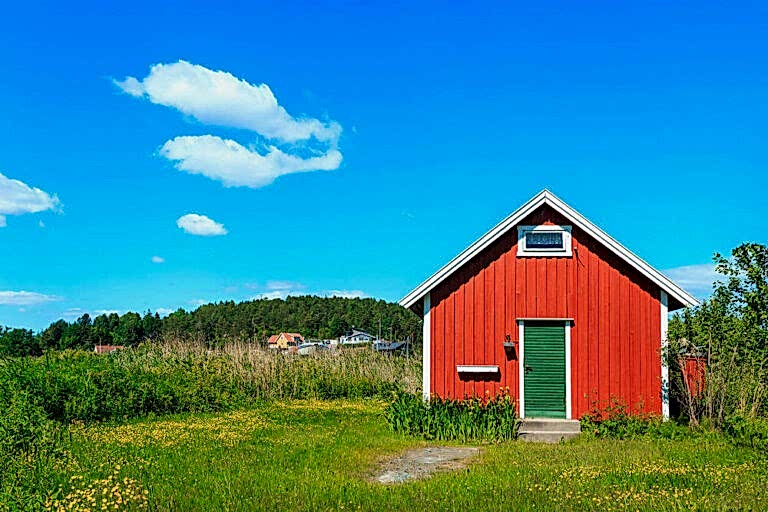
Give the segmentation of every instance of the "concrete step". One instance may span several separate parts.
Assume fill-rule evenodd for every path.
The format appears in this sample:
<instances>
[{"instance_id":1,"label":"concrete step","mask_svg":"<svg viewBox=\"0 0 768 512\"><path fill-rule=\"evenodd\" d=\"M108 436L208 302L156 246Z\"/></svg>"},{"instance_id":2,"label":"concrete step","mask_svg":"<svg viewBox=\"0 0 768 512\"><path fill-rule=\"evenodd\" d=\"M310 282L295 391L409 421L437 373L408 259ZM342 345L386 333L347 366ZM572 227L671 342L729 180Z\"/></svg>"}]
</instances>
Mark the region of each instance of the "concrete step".
<instances>
[{"instance_id":1,"label":"concrete step","mask_svg":"<svg viewBox=\"0 0 768 512\"><path fill-rule=\"evenodd\" d=\"M557 443L563 440L568 440L577 437L580 433L572 432L557 432L550 431L546 432L519 432L519 439L523 441L530 442Z\"/></svg>"},{"instance_id":2,"label":"concrete step","mask_svg":"<svg viewBox=\"0 0 768 512\"><path fill-rule=\"evenodd\" d=\"M520 430L526 432L557 432L580 433L580 422L577 420L538 418L527 418L522 421Z\"/></svg>"},{"instance_id":3,"label":"concrete step","mask_svg":"<svg viewBox=\"0 0 768 512\"><path fill-rule=\"evenodd\" d=\"M577 437L580 432L580 422L575 420L540 418L529 418L523 420L519 432L519 438L525 441L555 443Z\"/></svg>"}]
</instances>

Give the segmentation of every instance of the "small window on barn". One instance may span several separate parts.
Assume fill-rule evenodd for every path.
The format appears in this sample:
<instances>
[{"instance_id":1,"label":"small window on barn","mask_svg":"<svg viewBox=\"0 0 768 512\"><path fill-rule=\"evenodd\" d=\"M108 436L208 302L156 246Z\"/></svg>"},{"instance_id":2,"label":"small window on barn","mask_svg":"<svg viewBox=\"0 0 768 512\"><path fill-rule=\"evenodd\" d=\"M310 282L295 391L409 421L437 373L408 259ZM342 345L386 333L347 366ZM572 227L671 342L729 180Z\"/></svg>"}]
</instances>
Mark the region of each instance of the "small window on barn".
<instances>
[{"instance_id":1,"label":"small window on barn","mask_svg":"<svg viewBox=\"0 0 768 512\"><path fill-rule=\"evenodd\" d=\"M529 257L569 257L572 255L571 244L571 226L541 225L537 226L518 226L518 256Z\"/></svg>"}]
</instances>

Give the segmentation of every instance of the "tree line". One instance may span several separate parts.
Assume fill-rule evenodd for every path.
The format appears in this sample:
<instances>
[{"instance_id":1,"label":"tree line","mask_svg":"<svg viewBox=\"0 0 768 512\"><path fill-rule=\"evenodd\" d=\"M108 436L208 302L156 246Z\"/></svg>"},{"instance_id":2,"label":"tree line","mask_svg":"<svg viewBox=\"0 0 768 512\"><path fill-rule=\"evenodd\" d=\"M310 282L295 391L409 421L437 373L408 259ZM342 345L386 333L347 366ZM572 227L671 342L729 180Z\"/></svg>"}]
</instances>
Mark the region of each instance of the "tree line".
<instances>
[{"instance_id":1,"label":"tree line","mask_svg":"<svg viewBox=\"0 0 768 512\"><path fill-rule=\"evenodd\" d=\"M146 340L155 340L167 336L204 342L214 347L231 340L262 344L270 335L282 332L297 332L310 339L334 339L346 333L354 326L376 335L381 327L382 338L421 342L421 318L397 304L370 298L352 298L301 296L284 299L263 299L237 303L230 301L204 305L191 312L180 309L164 317L150 311L140 314L136 312L103 314L93 318L87 313L70 322L60 318L38 333L29 329L0 327L0 355L15 356L40 355L47 350L81 349L88 350L99 344L134 346Z\"/></svg>"}]
</instances>

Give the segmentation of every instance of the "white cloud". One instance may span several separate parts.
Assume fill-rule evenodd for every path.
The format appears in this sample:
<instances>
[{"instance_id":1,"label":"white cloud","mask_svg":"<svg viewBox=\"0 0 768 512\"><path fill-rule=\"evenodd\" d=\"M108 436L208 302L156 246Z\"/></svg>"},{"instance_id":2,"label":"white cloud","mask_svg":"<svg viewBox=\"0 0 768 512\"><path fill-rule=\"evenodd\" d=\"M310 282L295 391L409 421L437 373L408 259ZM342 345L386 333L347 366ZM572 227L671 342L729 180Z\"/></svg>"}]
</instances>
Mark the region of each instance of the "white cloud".
<instances>
[{"instance_id":1,"label":"white cloud","mask_svg":"<svg viewBox=\"0 0 768 512\"><path fill-rule=\"evenodd\" d=\"M70 319L75 319L81 316L84 312L85 311L81 308L69 308L61 314L63 318Z\"/></svg>"},{"instance_id":2,"label":"white cloud","mask_svg":"<svg viewBox=\"0 0 768 512\"><path fill-rule=\"evenodd\" d=\"M124 314L119 310L113 309L99 309L94 311L95 316L104 315L110 315L115 314L120 315Z\"/></svg>"},{"instance_id":3,"label":"white cloud","mask_svg":"<svg viewBox=\"0 0 768 512\"><path fill-rule=\"evenodd\" d=\"M0 305L30 306L50 302L61 300L59 297L40 293L21 290L22 291L0 291Z\"/></svg>"},{"instance_id":4,"label":"white cloud","mask_svg":"<svg viewBox=\"0 0 768 512\"><path fill-rule=\"evenodd\" d=\"M203 299L197 299L189 301L191 305L200 306L206 304L210 302Z\"/></svg>"},{"instance_id":5,"label":"white cloud","mask_svg":"<svg viewBox=\"0 0 768 512\"><path fill-rule=\"evenodd\" d=\"M215 221L204 215L194 214L186 214L177 220L177 226L189 234L203 236L214 236L225 235L228 233L222 224Z\"/></svg>"},{"instance_id":6,"label":"white cloud","mask_svg":"<svg viewBox=\"0 0 768 512\"><path fill-rule=\"evenodd\" d=\"M265 84L254 85L223 71L215 71L183 61L169 64L158 64L151 66L149 75L142 80L131 77L115 82L121 89L132 96L147 98L153 103L173 108L203 123L248 130L271 142L259 150L213 135L191 136L179 136L164 143L159 150L160 155L174 162L179 170L221 181L226 186L244 186L256 188L268 185L281 176L294 173L338 169L343 156L337 147L342 128L337 122L323 122L317 119L293 117L280 105L269 87Z\"/></svg>"},{"instance_id":7,"label":"white cloud","mask_svg":"<svg viewBox=\"0 0 768 512\"><path fill-rule=\"evenodd\" d=\"M278 290L297 290L304 289L307 287L301 283L292 281L280 280L271 280L266 282L266 288L271 291Z\"/></svg>"},{"instance_id":8,"label":"white cloud","mask_svg":"<svg viewBox=\"0 0 768 512\"><path fill-rule=\"evenodd\" d=\"M711 263L703 264L689 265L668 269L662 272L683 288L697 296L707 295L712 292L714 282L723 277L715 271L715 265Z\"/></svg>"},{"instance_id":9,"label":"white cloud","mask_svg":"<svg viewBox=\"0 0 768 512\"><path fill-rule=\"evenodd\" d=\"M51 195L38 188L31 187L21 181L9 178L0 173L0 227L6 227L6 215L17 215L29 213L36 213L48 210L57 210L61 204L55 194Z\"/></svg>"},{"instance_id":10,"label":"white cloud","mask_svg":"<svg viewBox=\"0 0 768 512\"><path fill-rule=\"evenodd\" d=\"M155 255L151 257L151 259L152 263L159 264L161 264L165 262L165 260L164 258L160 256Z\"/></svg>"},{"instance_id":11,"label":"white cloud","mask_svg":"<svg viewBox=\"0 0 768 512\"><path fill-rule=\"evenodd\" d=\"M361 290L329 290L325 293L330 297L351 298L364 298L369 296Z\"/></svg>"},{"instance_id":12,"label":"white cloud","mask_svg":"<svg viewBox=\"0 0 768 512\"><path fill-rule=\"evenodd\" d=\"M336 122L325 123L313 118L294 118L280 105L268 85L264 84L255 85L223 71L216 71L181 60L175 63L152 65L148 76L141 80L131 77L115 82L126 93L138 97L145 96L153 103L173 108L206 124L240 128L256 132L268 138L288 142L294 142L315 138L321 141L337 141L342 127Z\"/></svg>"},{"instance_id":13,"label":"white cloud","mask_svg":"<svg viewBox=\"0 0 768 512\"><path fill-rule=\"evenodd\" d=\"M176 309L169 308L165 308L161 307L162 308L157 308L154 312L158 314L162 317L168 316L170 314L176 311Z\"/></svg>"},{"instance_id":14,"label":"white cloud","mask_svg":"<svg viewBox=\"0 0 768 512\"><path fill-rule=\"evenodd\" d=\"M235 141L211 135L202 136L180 136L166 142L160 149L160 154L169 160L176 162L177 169L193 174L199 174L222 182L226 187L243 186L258 188L271 184L278 177L288 174L323 170L328 171L337 169L343 157L338 150L332 149L319 156L304 158L284 152L271 145L264 154L245 147Z\"/></svg>"},{"instance_id":15,"label":"white cloud","mask_svg":"<svg viewBox=\"0 0 768 512\"><path fill-rule=\"evenodd\" d=\"M284 299L290 295L296 295L296 293L288 290L273 290L275 291L266 292L262 293L249 297L249 300L263 300Z\"/></svg>"}]
</instances>

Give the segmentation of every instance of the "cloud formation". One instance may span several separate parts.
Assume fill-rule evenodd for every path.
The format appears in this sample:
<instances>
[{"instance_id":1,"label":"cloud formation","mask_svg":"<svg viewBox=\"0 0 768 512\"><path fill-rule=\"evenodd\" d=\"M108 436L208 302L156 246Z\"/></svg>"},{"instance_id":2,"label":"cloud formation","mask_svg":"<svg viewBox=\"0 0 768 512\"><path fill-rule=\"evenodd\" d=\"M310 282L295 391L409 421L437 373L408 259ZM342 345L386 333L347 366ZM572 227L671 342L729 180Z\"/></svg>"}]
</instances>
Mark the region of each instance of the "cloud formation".
<instances>
[{"instance_id":1,"label":"cloud formation","mask_svg":"<svg viewBox=\"0 0 768 512\"><path fill-rule=\"evenodd\" d=\"M165 260L163 257L155 255L156 256L152 256L151 259L152 263L159 264L161 264L165 262Z\"/></svg>"},{"instance_id":2,"label":"cloud formation","mask_svg":"<svg viewBox=\"0 0 768 512\"><path fill-rule=\"evenodd\" d=\"M193 174L199 174L221 182L226 186L242 186L258 188L271 184L276 178L288 174L321 170L330 171L338 168L342 159L341 153L334 148L319 156L304 158L284 152L274 146L270 146L264 154L245 147L235 141L211 135L203 136L180 136L166 142L160 149L160 154L169 160L174 161L178 169Z\"/></svg>"},{"instance_id":3,"label":"cloud formation","mask_svg":"<svg viewBox=\"0 0 768 512\"><path fill-rule=\"evenodd\" d=\"M713 283L717 280L723 277L716 272L714 263L708 263L704 264L688 265L669 269L662 272L683 288L696 296L701 297L708 295L713 291Z\"/></svg>"},{"instance_id":4,"label":"cloud formation","mask_svg":"<svg viewBox=\"0 0 768 512\"><path fill-rule=\"evenodd\" d=\"M150 102L172 108L205 124L248 130L271 142L260 151L231 140L212 135L194 136L180 136L166 142L160 149L160 155L175 162L177 169L221 181L226 186L243 186L258 188L272 183L277 177L291 173L338 169L343 157L337 147L342 128L338 122L324 122L314 118L298 118L290 115L279 103L267 84L252 84L223 71L216 71L181 60L175 63L152 65L148 76L141 80L131 76L114 83L129 95L147 98Z\"/></svg>"},{"instance_id":5,"label":"cloud formation","mask_svg":"<svg viewBox=\"0 0 768 512\"><path fill-rule=\"evenodd\" d=\"M38 188L32 187L18 180L11 179L0 173L0 227L6 227L6 215L19 215L29 213L36 213L48 210L57 210L61 204L55 194L53 195L49 194Z\"/></svg>"},{"instance_id":6,"label":"cloud formation","mask_svg":"<svg viewBox=\"0 0 768 512\"><path fill-rule=\"evenodd\" d=\"M22 291L0 291L0 305L30 306L61 300L59 297L53 295L49 295L36 292Z\"/></svg>"},{"instance_id":7,"label":"cloud formation","mask_svg":"<svg viewBox=\"0 0 768 512\"><path fill-rule=\"evenodd\" d=\"M219 223L204 215L196 214L187 214L177 219L177 226L189 234L201 236L217 236L226 235L228 232L221 223Z\"/></svg>"},{"instance_id":8,"label":"cloud formation","mask_svg":"<svg viewBox=\"0 0 768 512\"><path fill-rule=\"evenodd\" d=\"M366 293L360 290L329 290L326 292L329 297L352 298L365 298L369 296Z\"/></svg>"}]
</instances>

